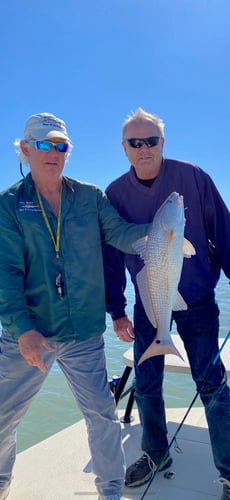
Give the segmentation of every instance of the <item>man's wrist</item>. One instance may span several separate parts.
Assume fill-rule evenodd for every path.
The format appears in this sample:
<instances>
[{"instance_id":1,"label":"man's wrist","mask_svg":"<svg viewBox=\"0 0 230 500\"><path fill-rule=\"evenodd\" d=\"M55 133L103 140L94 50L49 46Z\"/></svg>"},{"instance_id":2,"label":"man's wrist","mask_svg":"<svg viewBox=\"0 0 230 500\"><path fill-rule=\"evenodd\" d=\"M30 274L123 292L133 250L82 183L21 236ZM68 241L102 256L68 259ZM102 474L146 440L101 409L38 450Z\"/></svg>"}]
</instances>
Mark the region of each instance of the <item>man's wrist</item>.
<instances>
[{"instance_id":1,"label":"man's wrist","mask_svg":"<svg viewBox=\"0 0 230 500\"><path fill-rule=\"evenodd\" d=\"M127 316L124 310L119 310L119 311L117 310L116 312L110 313L112 320L115 321L124 317Z\"/></svg>"}]
</instances>

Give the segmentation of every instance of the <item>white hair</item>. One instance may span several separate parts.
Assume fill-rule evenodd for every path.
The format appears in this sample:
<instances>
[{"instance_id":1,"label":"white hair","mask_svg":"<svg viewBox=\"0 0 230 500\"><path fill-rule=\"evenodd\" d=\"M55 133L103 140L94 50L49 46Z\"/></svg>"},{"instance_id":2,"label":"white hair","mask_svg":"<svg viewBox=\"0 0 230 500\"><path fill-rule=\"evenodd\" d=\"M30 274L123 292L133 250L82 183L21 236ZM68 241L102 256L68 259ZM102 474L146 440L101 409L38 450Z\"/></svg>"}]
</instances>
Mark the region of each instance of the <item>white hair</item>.
<instances>
[{"instance_id":1,"label":"white hair","mask_svg":"<svg viewBox=\"0 0 230 500\"><path fill-rule=\"evenodd\" d=\"M16 138L13 144L16 146L16 153L18 157L18 159L20 163L29 165L29 162L27 157L23 153L20 145L21 141L19 138Z\"/></svg>"},{"instance_id":2,"label":"white hair","mask_svg":"<svg viewBox=\"0 0 230 500\"><path fill-rule=\"evenodd\" d=\"M150 121L156 125L159 130L161 137L164 137L164 124L163 120L156 115L154 115L145 111L141 108L139 107L135 112L131 112L128 116L126 120L124 121L122 129L122 137L124 140L125 136L126 130L128 126L130 123L139 122L143 122Z\"/></svg>"}]
</instances>

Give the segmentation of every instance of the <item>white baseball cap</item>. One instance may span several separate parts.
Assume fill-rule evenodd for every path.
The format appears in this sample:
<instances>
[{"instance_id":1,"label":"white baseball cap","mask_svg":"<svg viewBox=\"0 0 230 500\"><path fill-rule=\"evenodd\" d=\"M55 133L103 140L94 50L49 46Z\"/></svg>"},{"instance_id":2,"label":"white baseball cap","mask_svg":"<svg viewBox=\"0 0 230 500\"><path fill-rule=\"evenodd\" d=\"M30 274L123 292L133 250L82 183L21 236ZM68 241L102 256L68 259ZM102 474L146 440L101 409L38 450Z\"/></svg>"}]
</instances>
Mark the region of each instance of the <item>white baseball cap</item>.
<instances>
[{"instance_id":1,"label":"white baseball cap","mask_svg":"<svg viewBox=\"0 0 230 500\"><path fill-rule=\"evenodd\" d=\"M40 141L47 139L60 138L72 143L68 135L65 123L64 121L49 113L45 112L43 113L35 114L30 116L27 120L25 127L24 134L25 139L29 140L34 139Z\"/></svg>"}]
</instances>

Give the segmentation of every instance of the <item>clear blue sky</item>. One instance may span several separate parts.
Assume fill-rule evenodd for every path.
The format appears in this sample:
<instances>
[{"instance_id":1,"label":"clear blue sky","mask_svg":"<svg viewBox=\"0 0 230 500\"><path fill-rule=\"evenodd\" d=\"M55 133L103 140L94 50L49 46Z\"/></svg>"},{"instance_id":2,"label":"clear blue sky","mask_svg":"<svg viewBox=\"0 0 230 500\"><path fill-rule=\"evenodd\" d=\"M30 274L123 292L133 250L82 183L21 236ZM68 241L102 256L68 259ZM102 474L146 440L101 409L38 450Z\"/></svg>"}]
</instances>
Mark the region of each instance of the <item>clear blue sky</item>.
<instances>
[{"instance_id":1,"label":"clear blue sky","mask_svg":"<svg viewBox=\"0 0 230 500\"><path fill-rule=\"evenodd\" d=\"M0 8L0 50L1 56L0 91L0 159L1 167L0 190L20 179L19 167L13 142L16 137L22 138L26 119L31 114L46 111L53 113L65 120L74 145L73 151L65 170L66 175L97 184L104 189L110 181L127 170L129 165L121 147L121 126L128 113L140 107L157 114L164 120L166 137L165 156L191 161L198 164L211 175L226 202L230 206L229 180L230 162L229 144L230 122L230 37L229 32L230 0L95 0L35 0L4 0Z\"/></svg>"}]
</instances>

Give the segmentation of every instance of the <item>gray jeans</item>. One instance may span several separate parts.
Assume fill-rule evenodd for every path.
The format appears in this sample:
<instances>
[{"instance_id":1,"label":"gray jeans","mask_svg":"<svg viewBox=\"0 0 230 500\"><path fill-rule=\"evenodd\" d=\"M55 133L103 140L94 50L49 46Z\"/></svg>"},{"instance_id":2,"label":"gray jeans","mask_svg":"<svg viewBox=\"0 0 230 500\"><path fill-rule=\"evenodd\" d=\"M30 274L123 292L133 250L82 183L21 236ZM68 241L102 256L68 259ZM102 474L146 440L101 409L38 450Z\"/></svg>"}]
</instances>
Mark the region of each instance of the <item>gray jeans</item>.
<instances>
[{"instance_id":1,"label":"gray jeans","mask_svg":"<svg viewBox=\"0 0 230 500\"><path fill-rule=\"evenodd\" d=\"M18 344L4 331L0 339L0 488L0 492L11 482L16 453L16 430L33 399L40 389L54 362L57 362L64 374L79 406L84 416L87 428L89 445L91 453L93 471L97 477L95 481L98 492L101 496L120 494L122 493L125 471L124 455L121 440L121 430L113 396L108 383L105 361L103 336L95 337L80 343L73 342L65 343L52 343L56 348L55 352L43 351L44 360L48 368L48 372L44 374L36 367L29 366L19 352Z\"/></svg>"}]
</instances>

